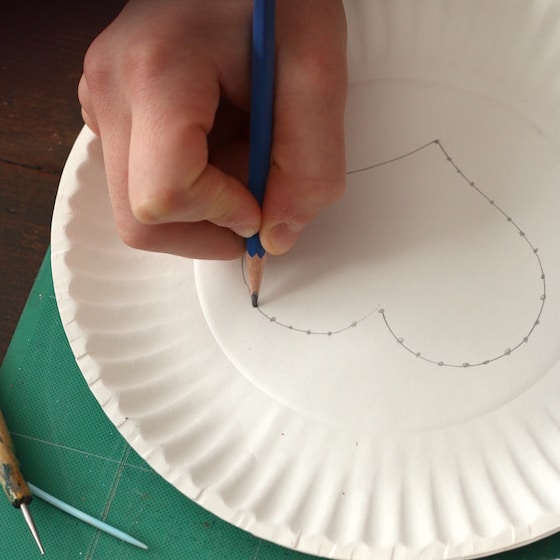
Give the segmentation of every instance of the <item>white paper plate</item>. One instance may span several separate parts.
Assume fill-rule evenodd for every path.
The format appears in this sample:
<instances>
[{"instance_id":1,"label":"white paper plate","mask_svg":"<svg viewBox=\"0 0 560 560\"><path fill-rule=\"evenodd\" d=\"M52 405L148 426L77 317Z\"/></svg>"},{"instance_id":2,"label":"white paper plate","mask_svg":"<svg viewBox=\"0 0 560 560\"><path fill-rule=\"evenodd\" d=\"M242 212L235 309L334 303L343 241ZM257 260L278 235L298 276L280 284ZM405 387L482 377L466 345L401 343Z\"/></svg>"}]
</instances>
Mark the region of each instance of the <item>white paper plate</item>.
<instances>
[{"instance_id":1,"label":"white paper plate","mask_svg":"<svg viewBox=\"0 0 560 560\"><path fill-rule=\"evenodd\" d=\"M354 0L348 3L350 86L347 115L348 194L311 225L290 255L269 261L258 312L249 305L240 262L198 262L130 249L120 242L114 230L99 141L85 128L78 138L63 173L53 219L52 262L56 294L66 334L85 378L111 421L149 464L180 491L229 522L282 545L321 556L345 559L448 558L483 555L529 542L560 528L560 296L560 147L560 3L553 1Z\"/></svg>"}]
</instances>

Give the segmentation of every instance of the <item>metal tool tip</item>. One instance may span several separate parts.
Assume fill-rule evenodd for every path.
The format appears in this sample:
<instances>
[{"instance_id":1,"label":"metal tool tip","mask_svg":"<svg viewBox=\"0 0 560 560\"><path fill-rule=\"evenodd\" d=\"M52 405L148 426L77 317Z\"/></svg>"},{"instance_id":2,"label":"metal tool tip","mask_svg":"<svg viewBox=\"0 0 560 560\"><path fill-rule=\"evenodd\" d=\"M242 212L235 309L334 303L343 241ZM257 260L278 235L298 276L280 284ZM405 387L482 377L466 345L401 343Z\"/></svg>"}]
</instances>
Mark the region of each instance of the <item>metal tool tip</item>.
<instances>
[{"instance_id":1,"label":"metal tool tip","mask_svg":"<svg viewBox=\"0 0 560 560\"><path fill-rule=\"evenodd\" d=\"M258 293L252 293L251 296L252 305L254 308L258 307Z\"/></svg>"},{"instance_id":2,"label":"metal tool tip","mask_svg":"<svg viewBox=\"0 0 560 560\"><path fill-rule=\"evenodd\" d=\"M31 515L25 503L21 503L20 507L21 510L29 528L40 551L41 555L45 555L45 552L36 528Z\"/></svg>"}]
</instances>

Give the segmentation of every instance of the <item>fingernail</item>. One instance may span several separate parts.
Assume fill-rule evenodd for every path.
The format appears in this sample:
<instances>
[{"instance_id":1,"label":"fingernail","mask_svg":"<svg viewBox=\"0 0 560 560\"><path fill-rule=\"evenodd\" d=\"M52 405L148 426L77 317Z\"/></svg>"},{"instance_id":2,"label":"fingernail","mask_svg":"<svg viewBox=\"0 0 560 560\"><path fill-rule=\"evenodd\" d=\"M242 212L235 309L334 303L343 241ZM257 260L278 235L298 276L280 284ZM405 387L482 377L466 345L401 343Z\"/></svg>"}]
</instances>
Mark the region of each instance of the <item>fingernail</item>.
<instances>
[{"instance_id":1,"label":"fingernail","mask_svg":"<svg viewBox=\"0 0 560 560\"><path fill-rule=\"evenodd\" d=\"M230 229L238 235L244 238L248 238L256 234L259 230L259 225L236 225L234 226L230 226Z\"/></svg>"},{"instance_id":2,"label":"fingernail","mask_svg":"<svg viewBox=\"0 0 560 560\"><path fill-rule=\"evenodd\" d=\"M270 231L269 238L271 246L276 254L281 254L286 252L293 246L303 230L304 225L280 223L273 227Z\"/></svg>"}]
</instances>

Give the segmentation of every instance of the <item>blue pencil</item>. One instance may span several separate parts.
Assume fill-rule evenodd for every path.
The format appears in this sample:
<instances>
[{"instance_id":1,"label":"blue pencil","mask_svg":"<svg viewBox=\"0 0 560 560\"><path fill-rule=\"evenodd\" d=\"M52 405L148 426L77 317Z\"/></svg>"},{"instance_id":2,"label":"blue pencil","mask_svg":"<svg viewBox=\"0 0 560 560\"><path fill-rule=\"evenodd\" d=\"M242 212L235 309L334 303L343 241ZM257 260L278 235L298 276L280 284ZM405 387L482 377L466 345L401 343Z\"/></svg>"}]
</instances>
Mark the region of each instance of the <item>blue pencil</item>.
<instances>
[{"instance_id":1,"label":"blue pencil","mask_svg":"<svg viewBox=\"0 0 560 560\"><path fill-rule=\"evenodd\" d=\"M275 42L275 0L254 0L252 35L251 103L250 108L250 141L248 187L262 208L270 166L272 138ZM257 307L259 292L263 274L266 255L258 233L247 240L246 247L247 278L253 307Z\"/></svg>"}]
</instances>

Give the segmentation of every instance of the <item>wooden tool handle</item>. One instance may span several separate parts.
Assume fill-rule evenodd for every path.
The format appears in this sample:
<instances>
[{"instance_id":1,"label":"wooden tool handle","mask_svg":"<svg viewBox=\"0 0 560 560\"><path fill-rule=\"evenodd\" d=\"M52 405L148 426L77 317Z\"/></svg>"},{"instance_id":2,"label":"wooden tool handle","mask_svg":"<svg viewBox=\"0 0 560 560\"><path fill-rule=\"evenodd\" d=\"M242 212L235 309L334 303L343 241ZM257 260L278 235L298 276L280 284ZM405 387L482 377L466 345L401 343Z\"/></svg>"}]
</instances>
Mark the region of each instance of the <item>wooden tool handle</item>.
<instances>
[{"instance_id":1,"label":"wooden tool handle","mask_svg":"<svg viewBox=\"0 0 560 560\"><path fill-rule=\"evenodd\" d=\"M3 416L0 411L0 482L11 504L18 508L23 503L27 504L31 502L32 496L30 490L19 469L19 464L15 454L14 446Z\"/></svg>"}]
</instances>

